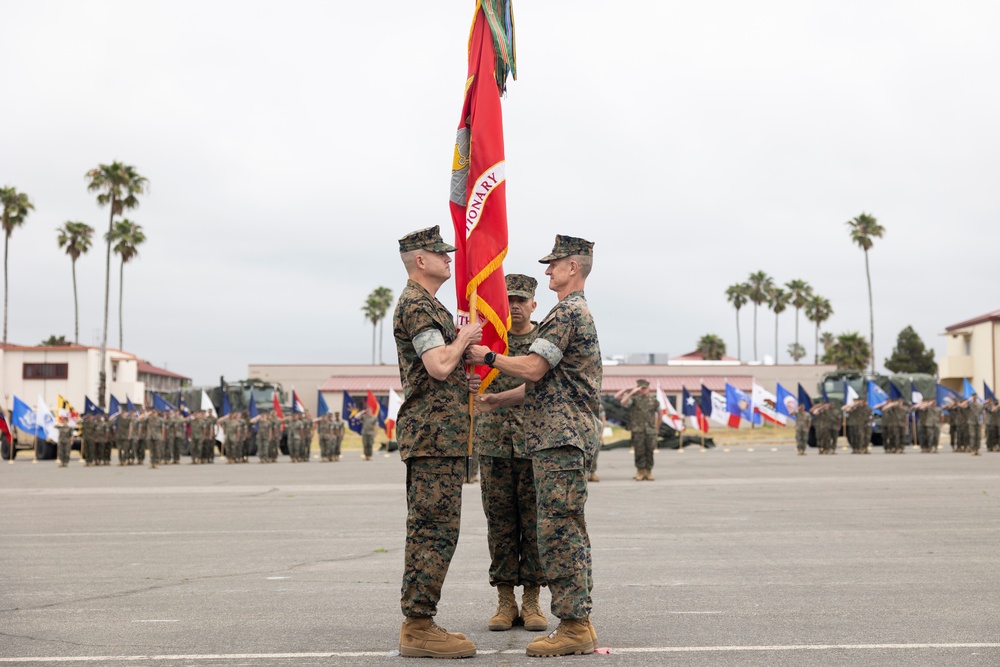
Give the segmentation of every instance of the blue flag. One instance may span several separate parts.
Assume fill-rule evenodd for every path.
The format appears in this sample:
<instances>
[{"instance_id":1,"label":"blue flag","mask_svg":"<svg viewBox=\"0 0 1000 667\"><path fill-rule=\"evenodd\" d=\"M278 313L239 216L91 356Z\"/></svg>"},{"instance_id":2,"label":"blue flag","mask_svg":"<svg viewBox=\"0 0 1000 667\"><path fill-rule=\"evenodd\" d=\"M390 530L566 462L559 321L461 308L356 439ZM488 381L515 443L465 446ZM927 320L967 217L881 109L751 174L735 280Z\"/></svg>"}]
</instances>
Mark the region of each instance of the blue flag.
<instances>
[{"instance_id":1,"label":"blue flag","mask_svg":"<svg viewBox=\"0 0 1000 667\"><path fill-rule=\"evenodd\" d=\"M726 409L731 415L737 415L746 420L753 421L752 406L752 402L750 398L746 393L730 384L725 383Z\"/></svg>"},{"instance_id":2,"label":"blue flag","mask_svg":"<svg viewBox=\"0 0 1000 667\"><path fill-rule=\"evenodd\" d=\"M250 419L256 418L260 414L255 402L252 390L250 393L250 399L248 409L248 415ZM257 432L258 423L253 423L254 432Z\"/></svg>"},{"instance_id":3,"label":"blue flag","mask_svg":"<svg viewBox=\"0 0 1000 667\"><path fill-rule=\"evenodd\" d=\"M229 401L227 393L223 389L222 394L222 404L221 413L220 417L228 415L231 411L231 407Z\"/></svg>"},{"instance_id":4,"label":"blue flag","mask_svg":"<svg viewBox=\"0 0 1000 667\"><path fill-rule=\"evenodd\" d=\"M984 398L987 400L995 400L996 396L995 395L989 386L985 381L983 382L984 388Z\"/></svg>"},{"instance_id":5,"label":"blue flag","mask_svg":"<svg viewBox=\"0 0 1000 667\"><path fill-rule=\"evenodd\" d=\"M706 418L712 416L712 406L711 391L707 389L704 385L701 385L700 405L702 413Z\"/></svg>"},{"instance_id":6,"label":"blue flag","mask_svg":"<svg viewBox=\"0 0 1000 667\"><path fill-rule=\"evenodd\" d=\"M324 398L322 392L318 392L317 411L317 417L321 417L329 413L330 411Z\"/></svg>"},{"instance_id":7,"label":"blue flag","mask_svg":"<svg viewBox=\"0 0 1000 667\"><path fill-rule=\"evenodd\" d=\"M186 416L184 417L190 416L190 412L187 406L182 392L179 389L178 393L177 402L178 409L182 415Z\"/></svg>"},{"instance_id":8,"label":"blue flag","mask_svg":"<svg viewBox=\"0 0 1000 667\"><path fill-rule=\"evenodd\" d=\"M37 424L35 411L31 407L16 396L14 397L13 409L11 415L11 425L22 431L36 436L44 440L46 436L44 428L41 424Z\"/></svg>"},{"instance_id":9,"label":"blue flag","mask_svg":"<svg viewBox=\"0 0 1000 667\"><path fill-rule=\"evenodd\" d=\"M109 414L110 418L114 418L118 416L121 412L121 404L115 396L111 395L110 399Z\"/></svg>"},{"instance_id":10,"label":"blue flag","mask_svg":"<svg viewBox=\"0 0 1000 667\"><path fill-rule=\"evenodd\" d=\"M95 404L87 397L85 395L85 406L84 415L101 415L105 414L104 411Z\"/></svg>"},{"instance_id":11,"label":"blue flag","mask_svg":"<svg viewBox=\"0 0 1000 667\"><path fill-rule=\"evenodd\" d=\"M809 395L804 389L801 384L798 384L798 404L804 407L805 411L811 411L812 407L812 403L811 399Z\"/></svg>"},{"instance_id":12,"label":"blue flag","mask_svg":"<svg viewBox=\"0 0 1000 667\"><path fill-rule=\"evenodd\" d=\"M890 381L889 394L890 400L898 400L903 399L903 395L894 382Z\"/></svg>"},{"instance_id":13,"label":"blue flag","mask_svg":"<svg viewBox=\"0 0 1000 667\"><path fill-rule=\"evenodd\" d=\"M153 409L166 412L172 412L176 410L176 408L160 396L157 392L153 392Z\"/></svg>"},{"instance_id":14,"label":"blue flag","mask_svg":"<svg viewBox=\"0 0 1000 667\"><path fill-rule=\"evenodd\" d=\"M777 413L793 419L795 419L795 417L799 402L795 396L778 383L776 387L776 404L775 408Z\"/></svg>"},{"instance_id":15,"label":"blue flag","mask_svg":"<svg viewBox=\"0 0 1000 667\"><path fill-rule=\"evenodd\" d=\"M959 402L961 398L958 393L940 384L936 384L936 403L938 407L946 408L950 403Z\"/></svg>"},{"instance_id":16,"label":"blue flag","mask_svg":"<svg viewBox=\"0 0 1000 667\"><path fill-rule=\"evenodd\" d=\"M873 409L876 413L881 414L881 410L876 407L890 400L885 391L872 380L868 380L867 385L867 400L869 407Z\"/></svg>"},{"instance_id":17,"label":"blue flag","mask_svg":"<svg viewBox=\"0 0 1000 667\"><path fill-rule=\"evenodd\" d=\"M976 393L974 388L968 379L963 379L963 383L962 398L967 399L971 397Z\"/></svg>"},{"instance_id":18,"label":"blue flag","mask_svg":"<svg viewBox=\"0 0 1000 667\"><path fill-rule=\"evenodd\" d=\"M342 413L342 417L346 422L349 428L359 434L361 433L362 425L361 419L359 415L360 411L357 405L347 392L344 392L343 406Z\"/></svg>"},{"instance_id":19,"label":"blue flag","mask_svg":"<svg viewBox=\"0 0 1000 667\"><path fill-rule=\"evenodd\" d=\"M682 414L685 416L690 416L695 417L697 414L697 404L688 391L686 387L682 387Z\"/></svg>"},{"instance_id":20,"label":"blue flag","mask_svg":"<svg viewBox=\"0 0 1000 667\"><path fill-rule=\"evenodd\" d=\"M126 393L126 410L135 414L139 414L139 411L129 398Z\"/></svg>"}]
</instances>

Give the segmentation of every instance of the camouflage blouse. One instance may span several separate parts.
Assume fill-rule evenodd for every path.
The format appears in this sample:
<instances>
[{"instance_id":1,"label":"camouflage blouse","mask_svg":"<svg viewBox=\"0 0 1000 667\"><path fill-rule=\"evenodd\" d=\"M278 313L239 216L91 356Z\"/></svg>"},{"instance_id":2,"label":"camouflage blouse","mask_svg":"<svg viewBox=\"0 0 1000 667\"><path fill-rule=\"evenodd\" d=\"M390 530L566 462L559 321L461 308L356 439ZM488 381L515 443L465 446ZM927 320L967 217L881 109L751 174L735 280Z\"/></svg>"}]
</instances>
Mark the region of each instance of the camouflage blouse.
<instances>
[{"instance_id":1,"label":"camouflage blouse","mask_svg":"<svg viewBox=\"0 0 1000 667\"><path fill-rule=\"evenodd\" d=\"M419 284L410 280L400 295L395 309L393 325L404 395L404 401L397 415L397 437L401 457L404 461L415 456L465 456L467 452L469 428L468 391L463 367L460 363L443 382L431 377L420 358L425 351L453 342L458 334L451 314L438 300Z\"/></svg>"},{"instance_id":2,"label":"camouflage blouse","mask_svg":"<svg viewBox=\"0 0 1000 667\"><path fill-rule=\"evenodd\" d=\"M600 398L603 370L597 331L583 292L577 290L559 301L539 325L537 339L530 345L530 352L538 354L548 361L550 369L539 382L527 382L524 411L525 434L528 453L564 446L575 446L592 457L600 443L601 425L599 418Z\"/></svg>"},{"instance_id":3,"label":"camouflage blouse","mask_svg":"<svg viewBox=\"0 0 1000 667\"><path fill-rule=\"evenodd\" d=\"M477 417L475 427L475 445L477 454L507 459L514 458L529 458L526 448L523 423L523 408L519 406L500 407L493 412ZM508 356L523 356L529 353L530 346L537 337L538 327L535 323L531 331L522 335L508 333ZM498 393L516 388L525 382L521 379L498 373L486 390L486 393Z\"/></svg>"}]
</instances>

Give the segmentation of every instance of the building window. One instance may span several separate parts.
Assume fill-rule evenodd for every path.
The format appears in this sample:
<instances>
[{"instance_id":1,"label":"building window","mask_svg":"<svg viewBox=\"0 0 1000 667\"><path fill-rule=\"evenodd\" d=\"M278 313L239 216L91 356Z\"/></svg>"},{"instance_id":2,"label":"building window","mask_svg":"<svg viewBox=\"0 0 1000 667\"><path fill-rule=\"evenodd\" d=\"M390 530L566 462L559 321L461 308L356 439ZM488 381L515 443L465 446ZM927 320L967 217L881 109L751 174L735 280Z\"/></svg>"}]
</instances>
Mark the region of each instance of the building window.
<instances>
[{"instance_id":1,"label":"building window","mask_svg":"<svg viewBox=\"0 0 1000 667\"><path fill-rule=\"evenodd\" d=\"M24 363L23 368L22 379L39 379L43 380L68 379L68 364L64 363Z\"/></svg>"},{"instance_id":2,"label":"building window","mask_svg":"<svg viewBox=\"0 0 1000 667\"><path fill-rule=\"evenodd\" d=\"M964 337L964 344L965 356L971 356L971 342L970 337Z\"/></svg>"}]
</instances>

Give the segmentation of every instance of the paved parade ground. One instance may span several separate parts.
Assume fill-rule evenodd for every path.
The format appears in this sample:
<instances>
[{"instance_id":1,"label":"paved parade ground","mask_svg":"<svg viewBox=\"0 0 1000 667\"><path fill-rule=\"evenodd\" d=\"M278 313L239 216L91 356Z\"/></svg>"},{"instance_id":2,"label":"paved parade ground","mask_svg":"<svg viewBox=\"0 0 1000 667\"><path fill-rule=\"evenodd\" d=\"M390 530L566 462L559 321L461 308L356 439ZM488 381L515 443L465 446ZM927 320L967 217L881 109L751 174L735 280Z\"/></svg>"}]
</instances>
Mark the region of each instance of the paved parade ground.
<instances>
[{"instance_id":1,"label":"paved parade ground","mask_svg":"<svg viewBox=\"0 0 1000 667\"><path fill-rule=\"evenodd\" d=\"M478 485L465 486L462 535L444 590L438 623L469 635L480 651L473 664L740 665L999 665L1000 646L1000 454L883 455L795 456L792 445L658 452L654 482L635 482L628 450L604 451L587 508L594 562L594 625L608 654L549 659L526 658L523 649L535 633L485 629L497 599L487 582L487 546ZM396 455L363 462L356 451L338 463L291 463L194 466L84 468L75 457L67 470L52 462L0 462L0 664L281 666L428 664L393 656L398 640L404 518L404 468Z\"/></svg>"}]
</instances>

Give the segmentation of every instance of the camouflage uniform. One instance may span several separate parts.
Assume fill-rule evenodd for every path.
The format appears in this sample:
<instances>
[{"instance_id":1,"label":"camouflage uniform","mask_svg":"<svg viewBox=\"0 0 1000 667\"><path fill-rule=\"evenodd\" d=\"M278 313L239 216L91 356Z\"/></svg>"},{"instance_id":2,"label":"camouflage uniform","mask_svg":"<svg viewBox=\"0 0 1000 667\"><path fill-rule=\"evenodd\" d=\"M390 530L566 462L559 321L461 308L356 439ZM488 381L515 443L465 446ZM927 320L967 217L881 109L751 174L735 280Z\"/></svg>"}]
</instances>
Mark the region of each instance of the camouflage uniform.
<instances>
[{"instance_id":1,"label":"camouflage uniform","mask_svg":"<svg viewBox=\"0 0 1000 667\"><path fill-rule=\"evenodd\" d=\"M871 421L872 411L867 402L862 401L853 404L847 416L848 440L853 453L868 453L871 441Z\"/></svg>"},{"instance_id":2,"label":"camouflage uniform","mask_svg":"<svg viewBox=\"0 0 1000 667\"><path fill-rule=\"evenodd\" d=\"M332 423L329 413L319 419L316 423L320 449L321 461L333 461L332 447L333 443L332 432Z\"/></svg>"},{"instance_id":3,"label":"camouflage uniform","mask_svg":"<svg viewBox=\"0 0 1000 667\"><path fill-rule=\"evenodd\" d=\"M90 466L93 462L95 424L93 415L86 415L82 418L81 425L81 458L84 460L85 466Z\"/></svg>"},{"instance_id":4,"label":"camouflage uniform","mask_svg":"<svg viewBox=\"0 0 1000 667\"><path fill-rule=\"evenodd\" d=\"M107 465L110 461L111 438L110 423L103 415L96 422L95 436L97 463L100 465Z\"/></svg>"},{"instance_id":5,"label":"camouflage uniform","mask_svg":"<svg viewBox=\"0 0 1000 667\"><path fill-rule=\"evenodd\" d=\"M339 460L341 453L341 446L345 434L346 426L345 422L339 418L335 418L332 422L331 427L332 439L332 456L334 461Z\"/></svg>"},{"instance_id":6,"label":"camouflage uniform","mask_svg":"<svg viewBox=\"0 0 1000 667\"><path fill-rule=\"evenodd\" d=\"M600 442L601 424L599 419L600 393L603 371L597 331L583 292L575 291L559 301L539 325L537 338L529 349L549 362L550 370L539 381L526 383L524 416L527 447L534 460L533 471L536 483L540 559L552 597L551 612L563 621L587 618L591 610L592 576L590 542L585 519L585 506L588 495L587 478L592 458Z\"/></svg>"},{"instance_id":7,"label":"camouflage uniform","mask_svg":"<svg viewBox=\"0 0 1000 667\"><path fill-rule=\"evenodd\" d=\"M120 466L130 463L132 456L128 435L130 422L129 417L127 413L121 413L116 420L115 439L118 455L118 461Z\"/></svg>"},{"instance_id":8,"label":"camouflage uniform","mask_svg":"<svg viewBox=\"0 0 1000 667\"><path fill-rule=\"evenodd\" d=\"M531 459L526 450L523 422L523 408L518 405L499 408L476 419L476 449L480 462L482 504L487 521L488 545L491 561L489 571L490 585L536 587L544 585L544 577L539 560L537 520L537 499ZM538 332L534 324L530 332L520 335L508 332L508 356L525 356ZM498 393L519 387L525 381L498 373L485 391ZM507 276L510 291L512 276Z\"/></svg>"},{"instance_id":9,"label":"camouflage uniform","mask_svg":"<svg viewBox=\"0 0 1000 667\"><path fill-rule=\"evenodd\" d=\"M60 467L67 467L70 457L70 452L72 445L72 440L76 430L75 427L65 423L57 425L58 435L57 455Z\"/></svg>"},{"instance_id":10,"label":"camouflage uniform","mask_svg":"<svg viewBox=\"0 0 1000 667\"><path fill-rule=\"evenodd\" d=\"M948 408L949 418L950 443L953 451L958 452L965 452L965 431L964 427L965 419L963 409L957 402L953 402Z\"/></svg>"},{"instance_id":11,"label":"camouflage uniform","mask_svg":"<svg viewBox=\"0 0 1000 667\"><path fill-rule=\"evenodd\" d=\"M130 418L132 424L132 428L130 432L131 448L134 454L136 463L140 466L144 464L147 443L146 442L146 422L134 413Z\"/></svg>"},{"instance_id":12,"label":"camouflage uniform","mask_svg":"<svg viewBox=\"0 0 1000 667\"><path fill-rule=\"evenodd\" d=\"M811 414L807 411L803 409L796 412L795 415L796 420L795 427L796 446L799 454L805 454L808 446L808 438L813 419Z\"/></svg>"},{"instance_id":13,"label":"camouflage uniform","mask_svg":"<svg viewBox=\"0 0 1000 667\"><path fill-rule=\"evenodd\" d=\"M435 297L417 282L409 279L397 302L394 313L393 330L399 360L404 400L397 417L397 437L401 458L406 463L407 527L401 594L401 606L404 617L432 616L436 614L442 586L459 538L462 487L464 482L466 449L469 435L468 386L462 365L458 364L444 381L436 380L429 374L420 357L426 351L456 341L457 333L452 315ZM400 240L400 253L425 247L436 252L452 252L454 248L445 244L420 245L422 231Z\"/></svg>"},{"instance_id":14,"label":"camouflage uniform","mask_svg":"<svg viewBox=\"0 0 1000 667\"><path fill-rule=\"evenodd\" d=\"M926 452L937 452L940 426L941 409L932 404L921 409L919 413L918 422L918 426L920 438L921 451Z\"/></svg>"},{"instance_id":15,"label":"camouflage uniform","mask_svg":"<svg viewBox=\"0 0 1000 667\"><path fill-rule=\"evenodd\" d=\"M657 440L659 421L659 405L655 395L651 393L644 394L637 392L627 399L628 403L629 429L631 433L634 452L635 467L641 471L652 470L654 463L653 453ZM638 386L649 388L649 382L641 379Z\"/></svg>"},{"instance_id":16,"label":"camouflage uniform","mask_svg":"<svg viewBox=\"0 0 1000 667\"><path fill-rule=\"evenodd\" d=\"M158 467L163 458L164 428L164 418L155 413L146 418L146 430L150 451L150 462L152 468Z\"/></svg>"},{"instance_id":17,"label":"camouflage uniform","mask_svg":"<svg viewBox=\"0 0 1000 667\"><path fill-rule=\"evenodd\" d=\"M983 406L973 397L968 406L964 408L967 450L978 456L981 446L981 434L980 417L982 413Z\"/></svg>"},{"instance_id":18,"label":"camouflage uniform","mask_svg":"<svg viewBox=\"0 0 1000 667\"><path fill-rule=\"evenodd\" d=\"M829 454L833 446L830 436L830 430L829 425L831 413L830 408L828 403L821 403L814 406L814 410L812 423L817 443L818 454Z\"/></svg>"},{"instance_id":19,"label":"camouflage uniform","mask_svg":"<svg viewBox=\"0 0 1000 667\"><path fill-rule=\"evenodd\" d=\"M362 428L361 432L363 447L363 454L366 459L370 459L372 455L374 441L378 420L378 416L366 413L362 417Z\"/></svg>"},{"instance_id":20,"label":"camouflage uniform","mask_svg":"<svg viewBox=\"0 0 1000 667\"><path fill-rule=\"evenodd\" d=\"M984 418L986 434L986 447L987 451L992 452L1000 451L1000 406L995 399L991 399L987 404L984 413Z\"/></svg>"}]
</instances>

